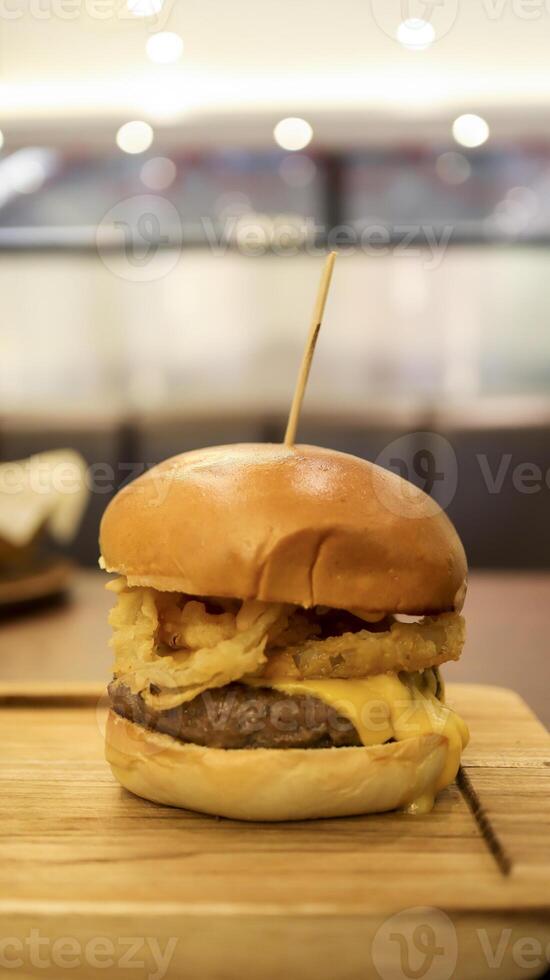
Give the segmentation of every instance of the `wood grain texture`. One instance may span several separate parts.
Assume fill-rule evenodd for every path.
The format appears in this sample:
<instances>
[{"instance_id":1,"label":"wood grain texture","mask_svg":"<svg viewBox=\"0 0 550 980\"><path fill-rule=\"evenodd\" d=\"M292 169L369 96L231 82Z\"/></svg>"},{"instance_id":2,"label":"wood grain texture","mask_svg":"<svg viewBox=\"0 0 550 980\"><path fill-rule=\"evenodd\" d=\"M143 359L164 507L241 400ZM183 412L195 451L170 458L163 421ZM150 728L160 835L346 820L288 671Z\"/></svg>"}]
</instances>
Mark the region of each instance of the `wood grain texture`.
<instances>
[{"instance_id":1,"label":"wood grain texture","mask_svg":"<svg viewBox=\"0 0 550 980\"><path fill-rule=\"evenodd\" d=\"M449 688L449 700L465 715L473 734L460 784L442 793L432 814L415 818L397 814L279 825L243 824L160 807L132 797L117 786L102 758L106 699L96 703L94 690L59 692L53 702L37 688L27 700L13 688L0 694L0 739L3 749L0 801L0 935L25 940L33 927L50 941L72 935L81 945L97 937L108 937L118 952L124 937L174 938L177 947L165 976L233 980L245 973L260 978L300 977L314 980L380 976L380 954L388 980L396 976L391 942L384 940L387 916L420 907L445 911L458 937L458 968L448 976L479 980L486 976L515 978L541 975L541 962L518 965L517 942L528 937L543 947L550 939L548 884L550 877L550 748L548 735L517 696L504 690L461 685ZM33 967L25 951L19 976L63 977L56 965ZM143 947L144 968L121 968L122 977L154 975L154 956ZM71 976L100 978L106 971L83 961ZM495 950L506 939L500 973L487 960L487 950ZM436 913L422 913L428 923Z\"/></svg>"}]
</instances>

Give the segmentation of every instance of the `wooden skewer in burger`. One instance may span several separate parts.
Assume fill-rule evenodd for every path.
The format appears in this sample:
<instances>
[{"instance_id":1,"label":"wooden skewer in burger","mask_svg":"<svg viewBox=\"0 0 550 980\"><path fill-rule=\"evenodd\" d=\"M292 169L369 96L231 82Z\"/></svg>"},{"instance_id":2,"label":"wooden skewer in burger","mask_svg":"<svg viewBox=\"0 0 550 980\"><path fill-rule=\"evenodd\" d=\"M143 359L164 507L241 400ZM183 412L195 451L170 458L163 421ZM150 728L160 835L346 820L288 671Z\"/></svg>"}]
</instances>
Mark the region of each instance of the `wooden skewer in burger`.
<instances>
[{"instance_id":1,"label":"wooden skewer in burger","mask_svg":"<svg viewBox=\"0 0 550 980\"><path fill-rule=\"evenodd\" d=\"M402 478L354 456L318 447L293 445L299 413L336 256L330 255L325 266L283 444L244 444L191 451L165 461L122 490L107 507L100 529L101 566L120 577L108 584L118 599L110 615L115 659L106 740L107 758L121 786L148 800L236 819L274 821L350 815L401 809L416 813L431 809L436 794L454 780L468 736L464 722L446 706L438 666L460 656L465 634L461 610L468 568L461 542L446 515L430 498Z\"/></svg>"}]
</instances>

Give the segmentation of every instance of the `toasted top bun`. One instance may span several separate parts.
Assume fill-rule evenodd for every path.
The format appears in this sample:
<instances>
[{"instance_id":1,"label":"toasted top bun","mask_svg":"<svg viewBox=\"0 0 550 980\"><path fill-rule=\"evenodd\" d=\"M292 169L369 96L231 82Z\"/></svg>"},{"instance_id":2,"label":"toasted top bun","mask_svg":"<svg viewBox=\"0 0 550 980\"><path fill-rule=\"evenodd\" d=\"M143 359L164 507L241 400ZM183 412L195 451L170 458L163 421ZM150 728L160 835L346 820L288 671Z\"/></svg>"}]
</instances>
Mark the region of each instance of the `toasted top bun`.
<instances>
[{"instance_id":1,"label":"toasted top bun","mask_svg":"<svg viewBox=\"0 0 550 980\"><path fill-rule=\"evenodd\" d=\"M262 444L242 444L191 451L164 461L118 493L108 506L101 523L100 544L105 569L126 576L130 584L206 596L230 596L296 604L306 607L321 605L373 613L392 612L427 614L462 608L468 571L463 546L450 520L431 498L397 475L354 456L318 447Z\"/></svg>"}]
</instances>

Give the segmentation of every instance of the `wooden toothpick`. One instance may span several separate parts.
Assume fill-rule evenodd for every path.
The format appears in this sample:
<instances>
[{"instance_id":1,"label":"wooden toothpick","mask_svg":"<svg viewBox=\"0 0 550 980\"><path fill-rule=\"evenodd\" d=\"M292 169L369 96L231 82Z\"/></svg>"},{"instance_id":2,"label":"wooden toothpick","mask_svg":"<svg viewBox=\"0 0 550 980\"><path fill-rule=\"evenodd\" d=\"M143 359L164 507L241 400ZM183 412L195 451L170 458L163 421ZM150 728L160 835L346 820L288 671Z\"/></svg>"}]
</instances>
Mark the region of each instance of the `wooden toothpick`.
<instances>
[{"instance_id":1,"label":"wooden toothpick","mask_svg":"<svg viewBox=\"0 0 550 980\"><path fill-rule=\"evenodd\" d=\"M299 417L317 340L320 330L336 257L336 252L331 252L327 257L322 274L309 333L303 355L291 406L284 440L284 444L288 446L294 445Z\"/></svg>"}]
</instances>

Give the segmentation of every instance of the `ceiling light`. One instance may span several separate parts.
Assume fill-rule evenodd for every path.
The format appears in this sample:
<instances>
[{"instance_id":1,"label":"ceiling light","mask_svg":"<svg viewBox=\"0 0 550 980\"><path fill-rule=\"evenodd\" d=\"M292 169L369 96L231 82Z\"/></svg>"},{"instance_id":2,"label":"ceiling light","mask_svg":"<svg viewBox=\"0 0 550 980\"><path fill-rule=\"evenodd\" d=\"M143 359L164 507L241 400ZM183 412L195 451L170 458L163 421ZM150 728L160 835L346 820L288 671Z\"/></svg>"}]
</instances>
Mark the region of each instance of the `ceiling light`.
<instances>
[{"instance_id":1,"label":"ceiling light","mask_svg":"<svg viewBox=\"0 0 550 980\"><path fill-rule=\"evenodd\" d=\"M303 149L311 142L313 135L313 130L309 123L303 119L294 117L290 117L282 120L277 124L274 130L274 134L275 140L280 147L288 151L297 151Z\"/></svg>"},{"instance_id":2,"label":"ceiling light","mask_svg":"<svg viewBox=\"0 0 550 980\"><path fill-rule=\"evenodd\" d=\"M465 114L460 116L454 121L452 131L454 138L458 143L466 147L472 148L477 147L485 143L489 135L489 127L486 121L480 116L473 114Z\"/></svg>"},{"instance_id":3,"label":"ceiling light","mask_svg":"<svg viewBox=\"0 0 550 980\"><path fill-rule=\"evenodd\" d=\"M462 184L471 176L471 166L467 158L463 154L452 151L446 152L437 157L435 166L438 177L445 183L455 186Z\"/></svg>"},{"instance_id":4,"label":"ceiling light","mask_svg":"<svg viewBox=\"0 0 550 980\"><path fill-rule=\"evenodd\" d=\"M529 211L520 204L511 200L504 199L497 204L489 220L489 226L492 225L502 232L511 236L520 234L528 228L531 218Z\"/></svg>"},{"instance_id":5,"label":"ceiling light","mask_svg":"<svg viewBox=\"0 0 550 980\"><path fill-rule=\"evenodd\" d=\"M154 134L152 127L146 122L137 120L128 122L121 126L116 135L116 141L119 148L125 152L131 154L137 154L146 151L151 145L153 140Z\"/></svg>"},{"instance_id":6,"label":"ceiling light","mask_svg":"<svg viewBox=\"0 0 550 980\"><path fill-rule=\"evenodd\" d=\"M37 147L28 147L19 150L4 160L3 177L7 175L12 190L20 194L28 194L36 192L55 170L57 166L58 156L56 152L48 149Z\"/></svg>"},{"instance_id":7,"label":"ceiling light","mask_svg":"<svg viewBox=\"0 0 550 980\"><path fill-rule=\"evenodd\" d=\"M25 147L3 158L0 162L0 208L18 194L31 194L40 189L47 179L54 175L59 165L59 154L55 151L48 148L36 147Z\"/></svg>"},{"instance_id":8,"label":"ceiling light","mask_svg":"<svg viewBox=\"0 0 550 980\"><path fill-rule=\"evenodd\" d=\"M516 186L509 189L506 194L507 201L523 206L528 212L533 214L537 211L540 202L538 196L534 190L527 186Z\"/></svg>"},{"instance_id":9,"label":"ceiling light","mask_svg":"<svg viewBox=\"0 0 550 980\"><path fill-rule=\"evenodd\" d=\"M176 33L163 31L151 35L146 44L146 51L149 58L152 62L159 64L170 64L176 62L181 56L183 49L183 42L181 37Z\"/></svg>"},{"instance_id":10,"label":"ceiling light","mask_svg":"<svg viewBox=\"0 0 550 980\"><path fill-rule=\"evenodd\" d=\"M411 18L404 21L399 25L396 35L398 41L406 48L410 50L424 50L432 44L435 39L435 31L432 24L428 21L418 18Z\"/></svg>"},{"instance_id":11,"label":"ceiling light","mask_svg":"<svg viewBox=\"0 0 550 980\"><path fill-rule=\"evenodd\" d=\"M165 0L127 0L127 8L135 17L151 17L161 12Z\"/></svg>"},{"instance_id":12,"label":"ceiling light","mask_svg":"<svg viewBox=\"0 0 550 980\"><path fill-rule=\"evenodd\" d=\"M177 168L173 161L165 157L156 157L148 160L143 164L140 173L140 177L143 184L150 189L156 191L166 190L175 180L177 173Z\"/></svg>"}]
</instances>

